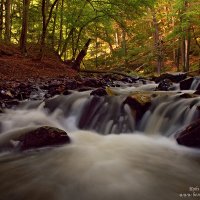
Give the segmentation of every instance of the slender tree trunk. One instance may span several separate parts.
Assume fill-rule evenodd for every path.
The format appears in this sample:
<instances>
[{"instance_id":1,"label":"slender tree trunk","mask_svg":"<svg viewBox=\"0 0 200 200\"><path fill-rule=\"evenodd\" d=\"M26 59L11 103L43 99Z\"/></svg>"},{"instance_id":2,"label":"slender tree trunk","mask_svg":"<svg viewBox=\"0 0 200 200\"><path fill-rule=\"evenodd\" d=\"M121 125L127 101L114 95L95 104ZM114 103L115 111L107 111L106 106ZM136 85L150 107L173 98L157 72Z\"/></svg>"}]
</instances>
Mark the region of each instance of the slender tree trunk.
<instances>
[{"instance_id":1,"label":"slender tree trunk","mask_svg":"<svg viewBox=\"0 0 200 200\"><path fill-rule=\"evenodd\" d=\"M52 34L52 48L54 48L55 42L55 32L56 26L57 16L58 6L58 2L56 5L56 11L54 17L53 27Z\"/></svg>"},{"instance_id":2,"label":"slender tree trunk","mask_svg":"<svg viewBox=\"0 0 200 200\"><path fill-rule=\"evenodd\" d=\"M186 59L185 57L186 63L186 71L189 71L189 60L190 46L190 28L188 28L188 33L187 40L185 42L185 46L186 50L185 48L186 52L185 55Z\"/></svg>"},{"instance_id":3,"label":"slender tree trunk","mask_svg":"<svg viewBox=\"0 0 200 200\"><path fill-rule=\"evenodd\" d=\"M30 0L23 0L23 17L22 30L20 40L20 48L22 52L22 53L26 53L27 52L26 48L27 40L27 36L28 24L28 20L29 10Z\"/></svg>"},{"instance_id":4,"label":"slender tree trunk","mask_svg":"<svg viewBox=\"0 0 200 200\"><path fill-rule=\"evenodd\" d=\"M155 29L156 45L157 51L158 57L157 55L158 65L158 76L160 76L161 72L161 64L162 60L159 41L159 36L157 22L155 13L155 9L152 9L153 16L153 20Z\"/></svg>"},{"instance_id":5,"label":"slender tree trunk","mask_svg":"<svg viewBox=\"0 0 200 200\"><path fill-rule=\"evenodd\" d=\"M176 59L177 72L181 71L180 70L179 68L180 60L180 37L178 43L179 41L179 45L177 49L177 61Z\"/></svg>"},{"instance_id":6,"label":"slender tree trunk","mask_svg":"<svg viewBox=\"0 0 200 200\"><path fill-rule=\"evenodd\" d=\"M109 46L110 51L111 55L113 52L113 48L111 43L109 39L107 42ZM107 32L106 32L105 36L108 38L109 38L109 36Z\"/></svg>"},{"instance_id":7,"label":"slender tree trunk","mask_svg":"<svg viewBox=\"0 0 200 200\"><path fill-rule=\"evenodd\" d=\"M6 42L10 42L10 16L11 2L10 0L6 0L5 5L5 12L6 10L5 17L5 37L4 37Z\"/></svg>"},{"instance_id":8,"label":"slender tree trunk","mask_svg":"<svg viewBox=\"0 0 200 200\"><path fill-rule=\"evenodd\" d=\"M61 50L61 48L63 37L63 12L64 0L62 0L61 8L60 12L61 10L61 14L60 27L60 34L59 39L58 52L62 51Z\"/></svg>"},{"instance_id":9,"label":"slender tree trunk","mask_svg":"<svg viewBox=\"0 0 200 200\"><path fill-rule=\"evenodd\" d=\"M182 39L181 44L182 42L181 47L181 53L182 65L182 69L184 73L186 71L185 64L185 36L182 36Z\"/></svg>"},{"instance_id":10,"label":"slender tree trunk","mask_svg":"<svg viewBox=\"0 0 200 200\"><path fill-rule=\"evenodd\" d=\"M126 36L125 31L123 26L121 26L122 34L122 44L125 58L125 65L127 66L128 65L128 61L126 57L127 57L127 53L126 40Z\"/></svg>"},{"instance_id":11,"label":"slender tree trunk","mask_svg":"<svg viewBox=\"0 0 200 200\"><path fill-rule=\"evenodd\" d=\"M80 71L80 65L83 59L87 53L88 48L91 41L91 39L88 39L88 40L81 51L80 52L75 61L72 67L72 69L79 71Z\"/></svg>"},{"instance_id":12,"label":"slender tree trunk","mask_svg":"<svg viewBox=\"0 0 200 200\"><path fill-rule=\"evenodd\" d=\"M173 57L174 65L176 62L176 54L175 43L175 39L173 39ZM172 20L173 32L175 29L175 23L174 16L172 16Z\"/></svg>"},{"instance_id":13,"label":"slender tree trunk","mask_svg":"<svg viewBox=\"0 0 200 200\"><path fill-rule=\"evenodd\" d=\"M76 28L72 28L69 33L66 39L65 38L65 42L63 46L62 51L60 54L60 57L62 57L65 52L67 48L67 46L73 33L75 29Z\"/></svg>"},{"instance_id":14,"label":"slender tree trunk","mask_svg":"<svg viewBox=\"0 0 200 200\"><path fill-rule=\"evenodd\" d=\"M3 27L3 4L4 4L3 0L1 0L0 11L0 41L3 37L2 35Z\"/></svg>"},{"instance_id":15,"label":"slender tree trunk","mask_svg":"<svg viewBox=\"0 0 200 200\"><path fill-rule=\"evenodd\" d=\"M74 31L71 38L72 40L72 46L71 44L72 48L72 60L76 59L75 58L75 50L74 37L74 33L75 33Z\"/></svg>"},{"instance_id":16,"label":"slender tree trunk","mask_svg":"<svg viewBox=\"0 0 200 200\"><path fill-rule=\"evenodd\" d=\"M58 1L59 0L55 0L51 7L47 21L46 19L46 0L42 0L42 10L43 26L42 31L41 42L40 51L38 55L38 60L41 60L42 58L43 50L45 46L45 41L47 29L49 23L52 16L53 11L54 7Z\"/></svg>"},{"instance_id":17,"label":"slender tree trunk","mask_svg":"<svg viewBox=\"0 0 200 200\"><path fill-rule=\"evenodd\" d=\"M119 45L119 36L118 29L116 29L115 35L116 47L120 46Z\"/></svg>"}]
</instances>

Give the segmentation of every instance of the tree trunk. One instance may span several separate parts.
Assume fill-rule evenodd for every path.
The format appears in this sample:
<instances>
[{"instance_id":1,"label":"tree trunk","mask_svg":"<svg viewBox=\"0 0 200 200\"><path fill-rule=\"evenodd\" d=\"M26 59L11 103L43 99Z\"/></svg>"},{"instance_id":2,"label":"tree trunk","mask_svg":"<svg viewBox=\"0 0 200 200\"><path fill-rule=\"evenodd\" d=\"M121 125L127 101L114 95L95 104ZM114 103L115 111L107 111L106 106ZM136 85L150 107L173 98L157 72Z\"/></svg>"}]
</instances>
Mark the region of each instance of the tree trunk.
<instances>
[{"instance_id":1,"label":"tree trunk","mask_svg":"<svg viewBox=\"0 0 200 200\"><path fill-rule=\"evenodd\" d=\"M185 64L185 36L182 36L182 42L181 40L182 44L181 47L181 51L182 65L182 69L184 73L186 71Z\"/></svg>"},{"instance_id":2,"label":"tree trunk","mask_svg":"<svg viewBox=\"0 0 200 200\"><path fill-rule=\"evenodd\" d=\"M189 60L190 46L190 28L188 28L188 33L187 40L185 42L186 52L185 56L186 58L185 57L186 63L186 71L189 71Z\"/></svg>"},{"instance_id":3,"label":"tree trunk","mask_svg":"<svg viewBox=\"0 0 200 200\"><path fill-rule=\"evenodd\" d=\"M26 53L27 52L26 48L27 40L27 36L28 24L28 20L29 10L30 0L23 0L23 17L22 30L20 40L20 48L22 52L22 53Z\"/></svg>"},{"instance_id":4,"label":"tree trunk","mask_svg":"<svg viewBox=\"0 0 200 200\"><path fill-rule=\"evenodd\" d=\"M72 69L77 70L75 71L80 71L80 65L83 59L87 53L88 48L91 41L91 39L88 39L87 43L86 43L81 51L77 57L72 67Z\"/></svg>"},{"instance_id":5,"label":"tree trunk","mask_svg":"<svg viewBox=\"0 0 200 200\"><path fill-rule=\"evenodd\" d=\"M5 12L6 10L5 17L5 40L6 42L10 42L10 16L11 2L10 0L6 0L5 5Z\"/></svg>"},{"instance_id":6,"label":"tree trunk","mask_svg":"<svg viewBox=\"0 0 200 200\"><path fill-rule=\"evenodd\" d=\"M51 7L51 9L49 13L48 19L46 21L46 0L42 0L42 10L43 26L41 40L40 49L40 53L39 51L38 58L36 59L41 60L43 55L43 50L45 47L45 41L47 29L49 23L52 15L53 10L55 5L58 1L59 0L55 0Z\"/></svg>"},{"instance_id":7,"label":"tree trunk","mask_svg":"<svg viewBox=\"0 0 200 200\"><path fill-rule=\"evenodd\" d=\"M159 41L159 36L157 22L155 13L155 9L153 7L152 11L153 17L153 21L155 29L156 45L157 53L158 67L158 76L160 76L161 72L161 64L162 60Z\"/></svg>"},{"instance_id":8,"label":"tree trunk","mask_svg":"<svg viewBox=\"0 0 200 200\"><path fill-rule=\"evenodd\" d=\"M176 62L176 54L175 43L175 39L173 39L173 57L174 65ZM172 21L173 31L175 31L175 23L174 16L172 16Z\"/></svg>"},{"instance_id":9,"label":"tree trunk","mask_svg":"<svg viewBox=\"0 0 200 200\"><path fill-rule=\"evenodd\" d=\"M63 12L64 0L62 0L61 7L61 11L60 9L61 13L60 27L59 42L57 51L60 52L61 51L61 47L63 38Z\"/></svg>"},{"instance_id":10,"label":"tree trunk","mask_svg":"<svg viewBox=\"0 0 200 200\"><path fill-rule=\"evenodd\" d=\"M180 70L179 68L180 58L180 47L178 47L177 50L177 61L176 59L177 72L181 71Z\"/></svg>"},{"instance_id":11,"label":"tree trunk","mask_svg":"<svg viewBox=\"0 0 200 200\"><path fill-rule=\"evenodd\" d=\"M60 54L60 56L61 58L66 51L67 47L67 46L73 33L75 29L76 28L72 28L69 33L66 39L65 38L65 42L63 46L62 51Z\"/></svg>"},{"instance_id":12,"label":"tree trunk","mask_svg":"<svg viewBox=\"0 0 200 200\"><path fill-rule=\"evenodd\" d=\"M1 0L0 11L0 41L3 37L2 38L3 25L3 2L4 4L3 0Z\"/></svg>"},{"instance_id":13,"label":"tree trunk","mask_svg":"<svg viewBox=\"0 0 200 200\"><path fill-rule=\"evenodd\" d=\"M54 48L55 42L55 32L56 24L57 16L58 6L58 2L56 6L56 11L54 17L53 27L52 34L52 45L51 43L52 47L53 48Z\"/></svg>"},{"instance_id":14,"label":"tree trunk","mask_svg":"<svg viewBox=\"0 0 200 200\"><path fill-rule=\"evenodd\" d=\"M118 29L116 29L115 36L116 43L116 47L120 46L119 45L119 36Z\"/></svg>"},{"instance_id":15,"label":"tree trunk","mask_svg":"<svg viewBox=\"0 0 200 200\"><path fill-rule=\"evenodd\" d=\"M113 52L113 48L111 43L110 40L105 41L108 43L111 55ZM108 39L109 37L109 36L107 32L107 30L105 34Z\"/></svg>"},{"instance_id":16,"label":"tree trunk","mask_svg":"<svg viewBox=\"0 0 200 200\"><path fill-rule=\"evenodd\" d=\"M125 31L123 26L121 26L122 34L122 44L125 58L125 65L127 66L128 65L128 61L126 57L127 55L127 51L126 42L126 38Z\"/></svg>"}]
</instances>

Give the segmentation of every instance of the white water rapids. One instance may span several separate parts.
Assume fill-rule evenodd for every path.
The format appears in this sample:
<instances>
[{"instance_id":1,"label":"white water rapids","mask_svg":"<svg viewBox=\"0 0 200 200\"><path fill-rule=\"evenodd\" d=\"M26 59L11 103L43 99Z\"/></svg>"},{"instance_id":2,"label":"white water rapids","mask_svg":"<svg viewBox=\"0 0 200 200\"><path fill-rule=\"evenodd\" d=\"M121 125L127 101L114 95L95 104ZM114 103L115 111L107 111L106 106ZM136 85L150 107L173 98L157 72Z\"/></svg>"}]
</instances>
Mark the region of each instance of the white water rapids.
<instances>
[{"instance_id":1,"label":"white water rapids","mask_svg":"<svg viewBox=\"0 0 200 200\"><path fill-rule=\"evenodd\" d=\"M149 110L145 114L138 125L135 124L134 119L131 115L131 111L129 107L125 105L124 109L119 108L124 97L118 96L114 97L114 101L109 97L103 97L98 100L97 104L91 112L87 124L84 128L89 130L80 130L78 120L82 119L81 116L87 107L92 102L94 97L89 96L87 91L82 93L74 93L68 96L59 96L46 102L46 106L42 101L23 102L17 110L8 110L4 113L0 115L1 126L0 145L27 130L43 125L47 125L57 127L66 131L72 140L71 144L64 145L59 147L50 148L50 147L37 150L31 150L23 152L11 152L7 151L0 153L0 200L42 200L46 199L51 200L171 200L200 198L200 150L179 146L173 137L174 132L187 125L198 117L197 107L200 102L200 98L183 99L179 99L176 93L170 96L164 95L155 98ZM130 87L125 89L118 89L119 93L126 93L127 91L139 89ZM152 86L151 84L146 90Z\"/></svg>"}]
</instances>

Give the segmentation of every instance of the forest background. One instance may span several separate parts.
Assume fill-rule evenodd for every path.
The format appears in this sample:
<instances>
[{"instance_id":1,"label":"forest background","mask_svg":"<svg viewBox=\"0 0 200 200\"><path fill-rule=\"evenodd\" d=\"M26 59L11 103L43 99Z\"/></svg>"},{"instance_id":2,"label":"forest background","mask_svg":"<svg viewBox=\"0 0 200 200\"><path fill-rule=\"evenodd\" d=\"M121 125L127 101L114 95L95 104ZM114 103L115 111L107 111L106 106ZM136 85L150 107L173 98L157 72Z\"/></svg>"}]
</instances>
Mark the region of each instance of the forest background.
<instances>
[{"instance_id":1,"label":"forest background","mask_svg":"<svg viewBox=\"0 0 200 200\"><path fill-rule=\"evenodd\" d=\"M12 44L19 48L21 55L37 60L42 60L45 53L51 49L63 60L67 60L68 64L75 59L89 38L91 41L86 56L81 64L81 68L86 69L98 69L124 71L131 74L144 75L159 75L170 70L187 72L199 70L200 40L200 0L194 0L122 0L25 0L21 1L17 0L0 0L0 35L1 47ZM8 53L0 48L0 56ZM37 50L37 55L31 56L33 49Z\"/></svg>"}]
</instances>

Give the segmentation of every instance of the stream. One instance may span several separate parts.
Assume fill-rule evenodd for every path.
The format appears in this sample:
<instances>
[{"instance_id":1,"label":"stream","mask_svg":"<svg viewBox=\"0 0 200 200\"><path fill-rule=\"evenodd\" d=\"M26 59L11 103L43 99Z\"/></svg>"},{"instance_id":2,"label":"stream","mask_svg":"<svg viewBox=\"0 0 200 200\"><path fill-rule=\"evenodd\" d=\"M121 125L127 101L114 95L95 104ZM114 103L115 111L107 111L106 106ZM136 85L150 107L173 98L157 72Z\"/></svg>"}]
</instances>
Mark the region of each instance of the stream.
<instances>
[{"instance_id":1,"label":"stream","mask_svg":"<svg viewBox=\"0 0 200 200\"><path fill-rule=\"evenodd\" d=\"M200 104L200 97L188 98L178 98L181 92L178 88L178 83L175 91L168 93L164 91L159 93L157 97L153 98L150 107L137 124L129 105L121 106L127 95L133 92L141 91L146 94L156 93L154 89L158 84L150 83L145 85L141 84L122 85L118 88L111 88L116 95L99 97L90 95L90 91L78 92L74 91L69 95L59 95L47 100L22 101L16 109L8 109L0 115L0 145L18 136L24 131L45 125L56 127L66 131L71 139L71 143L57 147L49 147L21 152L17 151L4 151L0 153L0 200L7 200L131 200L171 200L200 198L200 150L178 145L174 137L175 133L183 129L200 116L197 108ZM193 93L197 84L196 82L187 93Z\"/></svg>"}]
</instances>

